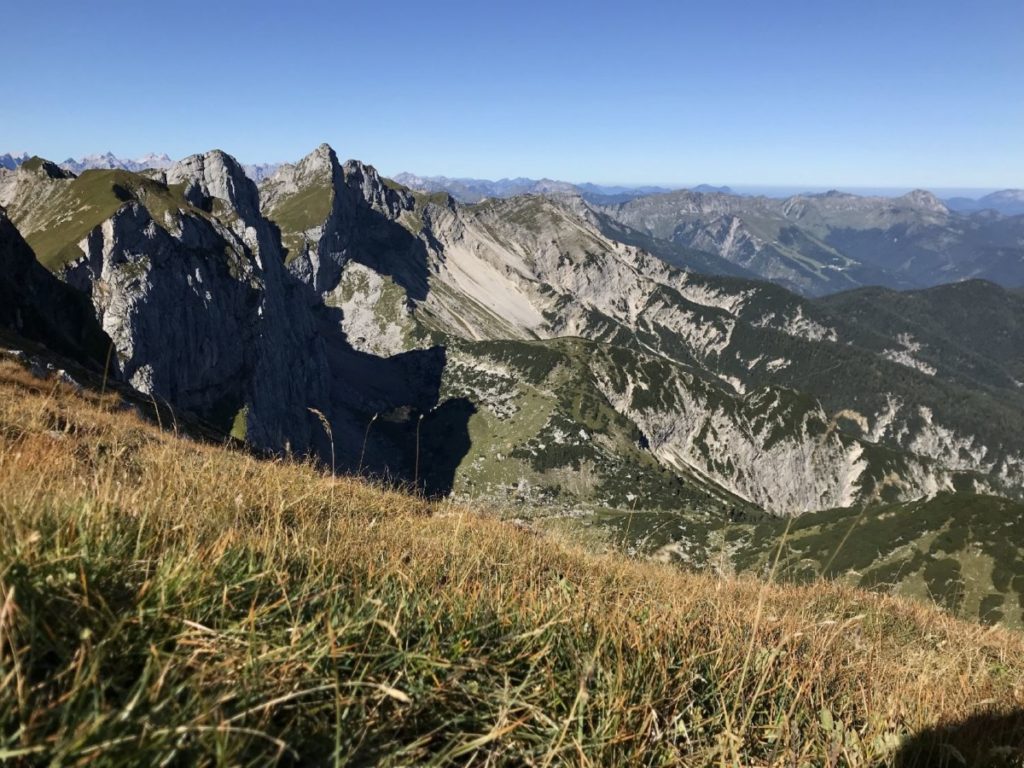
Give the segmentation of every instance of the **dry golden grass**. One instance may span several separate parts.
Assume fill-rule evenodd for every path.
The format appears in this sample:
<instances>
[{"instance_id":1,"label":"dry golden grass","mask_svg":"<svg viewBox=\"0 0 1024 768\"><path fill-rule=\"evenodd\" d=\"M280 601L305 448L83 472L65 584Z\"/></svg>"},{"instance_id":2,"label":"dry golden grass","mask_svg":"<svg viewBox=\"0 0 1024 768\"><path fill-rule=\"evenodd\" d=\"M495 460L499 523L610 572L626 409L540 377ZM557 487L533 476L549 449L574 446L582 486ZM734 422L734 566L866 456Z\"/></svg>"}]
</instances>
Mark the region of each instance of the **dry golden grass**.
<instances>
[{"instance_id":1,"label":"dry golden grass","mask_svg":"<svg viewBox=\"0 0 1024 768\"><path fill-rule=\"evenodd\" d=\"M36 764L89 764L588 765L934 765L959 757L980 764L1021 760L1010 748L1024 732L1024 641L1014 633L955 621L933 608L830 584L795 587L685 573L671 567L594 553L457 506L433 503L350 479L333 479L312 466L264 460L162 431L127 409L116 394L77 393L4 361L0 371L0 758ZM967 727L950 735L929 728L971 720Z\"/></svg>"}]
</instances>

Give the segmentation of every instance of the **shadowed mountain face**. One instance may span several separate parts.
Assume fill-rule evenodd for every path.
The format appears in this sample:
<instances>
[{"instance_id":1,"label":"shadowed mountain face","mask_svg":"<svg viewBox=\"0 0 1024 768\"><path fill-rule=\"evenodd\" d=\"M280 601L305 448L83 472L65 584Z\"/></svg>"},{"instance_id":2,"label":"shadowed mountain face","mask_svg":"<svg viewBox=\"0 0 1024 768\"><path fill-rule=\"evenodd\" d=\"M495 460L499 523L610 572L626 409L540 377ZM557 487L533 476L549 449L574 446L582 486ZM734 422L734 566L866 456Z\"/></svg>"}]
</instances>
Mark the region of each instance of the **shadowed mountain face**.
<instances>
[{"instance_id":1,"label":"shadowed mountain face","mask_svg":"<svg viewBox=\"0 0 1024 768\"><path fill-rule=\"evenodd\" d=\"M918 500L942 493L1019 496L1024 485L1024 403L1019 296L978 281L908 295L865 290L813 302L776 285L751 280L749 267L672 241L653 219L622 223L616 209L597 209L576 195L523 196L464 205L441 193L416 193L323 145L295 165L284 165L257 187L230 156L214 151L141 176L121 169L86 171L79 177L38 159L0 176L0 200L40 262L83 298L115 347L113 367L120 378L264 450L314 454L336 467L415 484L432 495L449 493L589 520L612 530L625 513L639 549L654 541L685 560L704 561L736 522L887 503L891 515L910 516ZM776 234L780 244L804 249L811 221L822 228L811 244L830 249L822 219L852 204L845 196L789 202L786 215L804 223ZM949 212L926 197L912 195L886 212L857 197L858 222L886 226L912 208L939 219ZM738 567L753 567L776 529L765 529L731 554ZM956 319L979 303L988 308L978 324ZM728 207L728 196L715 193L693 199ZM632 523L637 512L658 529Z\"/></svg>"},{"instance_id":2,"label":"shadowed mountain face","mask_svg":"<svg viewBox=\"0 0 1024 768\"><path fill-rule=\"evenodd\" d=\"M1024 284L1024 217L1002 215L991 210L975 214L953 211L930 193L918 190L898 198L864 197L836 192L783 199L700 193L684 190L602 207L602 211L625 226L679 245L711 252L753 273L807 295L820 295L867 285L881 285L898 289L929 286L970 278L981 278L1012 287Z\"/></svg>"},{"instance_id":3,"label":"shadowed mountain face","mask_svg":"<svg viewBox=\"0 0 1024 768\"><path fill-rule=\"evenodd\" d=\"M103 366L111 342L99 325L86 298L57 279L38 263L31 249L8 218L4 210L0 207L0 323L27 338L47 344L53 350L83 363Z\"/></svg>"}]
</instances>

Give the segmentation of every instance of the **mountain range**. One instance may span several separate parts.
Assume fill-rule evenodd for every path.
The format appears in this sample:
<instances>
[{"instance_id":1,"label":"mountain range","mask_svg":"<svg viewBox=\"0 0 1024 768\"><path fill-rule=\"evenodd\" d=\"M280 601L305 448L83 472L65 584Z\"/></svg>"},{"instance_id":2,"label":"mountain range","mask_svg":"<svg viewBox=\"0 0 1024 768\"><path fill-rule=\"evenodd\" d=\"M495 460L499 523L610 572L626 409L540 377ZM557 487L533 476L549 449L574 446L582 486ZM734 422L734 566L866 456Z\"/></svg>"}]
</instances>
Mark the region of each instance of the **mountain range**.
<instances>
[{"instance_id":1,"label":"mountain range","mask_svg":"<svg viewBox=\"0 0 1024 768\"><path fill-rule=\"evenodd\" d=\"M927 192L892 200L834 194L777 200L681 190L605 205L563 188L463 204L444 191L419 192L323 145L256 184L233 157L215 150L142 173L115 167L74 172L37 157L0 174L0 290L9 308L1 323L95 369L109 368L117 382L170 404L181 413L262 452L315 456L331 467L410 483L428 494L478 498L525 515L601 530L637 549L704 566L723 553L734 568L759 568L786 518L797 517L806 539L836 543L865 516L880 518L887 537L838 576L956 599L957 610L1024 622L1024 537L1019 530L1024 469L1024 295L978 279L911 291L857 287L874 277L927 284L927 264L954 264L942 274L967 277L958 255L969 227L1014 233L1014 218L955 214ZM894 264L864 254L900 230L910 254ZM715 238L719 218L748 236L750 259ZM834 564L794 556L791 571L820 573ZM1011 522L974 546L980 519ZM823 247L841 279L808 262ZM857 289L813 299L785 287L823 293L825 284ZM774 283L758 278L781 265L790 270ZM938 231L951 246L929 252Z\"/></svg>"},{"instance_id":2,"label":"mountain range","mask_svg":"<svg viewBox=\"0 0 1024 768\"><path fill-rule=\"evenodd\" d=\"M589 183L578 184L548 179L506 178L495 181L475 178L450 178L443 176L432 176L424 177L405 172L395 175L394 180L416 191L423 192L446 192L459 202L474 203L490 198L504 198L527 194L543 194L562 193L577 194L591 202L611 203L624 202L641 196L670 192L668 188L656 186L638 186L634 187L618 185L608 186ZM700 185L700 191L729 191L728 187L716 188Z\"/></svg>"},{"instance_id":3,"label":"mountain range","mask_svg":"<svg viewBox=\"0 0 1024 768\"><path fill-rule=\"evenodd\" d=\"M869 285L879 285L897 289L918 288L979 277L1010 287L1024 286L1024 216L1005 216L990 210L958 214L928 191L917 190L897 198L866 197L837 192L779 198L709 194L682 190L598 208L610 218L657 240L711 252L761 278L768 279L809 296L817 296Z\"/></svg>"},{"instance_id":4,"label":"mountain range","mask_svg":"<svg viewBox=\"0 0 1024 768\"><path fill-rule=\"evenodd\" d=\"M109 169L118 169L139 172L147 170L164 170L175 163L166 153L149 153L133 159L119 157L108 151L107 153L89 155L78 159L69 158L58 164L61 168L79 174L86 170ZM272 175L279 168L280 163L255 163L242 166L248 176L258 182ZM0 156L0 168L14 170L31 157L27 153L5 153Z\"/></svg>"},{"instance_id":5,"label":"mountain range","mask_svg":"<svg viewBox=\"0 0 1024 768\"><path fill-rule=\"evenodd\" d=\"M134 159L122 159L109 152L101 154L90 155L77 160L70 158L66 159L60 166L77 174L85 170L96 169L120 169L132 171L140 171L154 169L166 169L174 163L169 156L165 154L150 153Z\"/></svg>"},{"instance_id":6,"label":"mountain range","mask_svg":"<svg viewBox=\"0 0 1024 768\"><path fill-rule=\"evenodd\" d=\"M700 187L670 191L652 187L624 188L520 178L495 182L476 179L425 178L401 173L395 180L422 193L446 192L462 203L529 194L579 196L606 219L602 225L606 234L637 244L671 262L672 245L716 255L719 263L703 265L700 271L767 279L808 296L818 296L863 286L878 285L899 289L918 288L979 277L1010 287L1024 286L1024 192L1010 189L975 200L958 198L946 203L927 191L917 190L899 197L862 196L833 191L821 194L803 194L784 198L732 194L728 187Z\"/></svg>"},{"instance_id":7,"label":"mountain range","mask_svg":"<svg viewBox=\"0 0 1024 768\"><path fill-rule=\"evenodd\" d=\"M945 203L950 209L962 212L992 211L1009 216L1014 216L1024 214L1024 190L1016 189L1007 189L989 194L977 199L961 197L947 199Z\"/></svg>"},{"instance_id":8,"label":"mountain range","mask_svg":"<svg viewBox=\"0 0 1024 768\"><path fill-rule=\"evenodd\" d=\"M14 170L23 162L31 158L27 153L9 153L0 154L0 168L10 170Z\"/></svg>"}]
</instances>

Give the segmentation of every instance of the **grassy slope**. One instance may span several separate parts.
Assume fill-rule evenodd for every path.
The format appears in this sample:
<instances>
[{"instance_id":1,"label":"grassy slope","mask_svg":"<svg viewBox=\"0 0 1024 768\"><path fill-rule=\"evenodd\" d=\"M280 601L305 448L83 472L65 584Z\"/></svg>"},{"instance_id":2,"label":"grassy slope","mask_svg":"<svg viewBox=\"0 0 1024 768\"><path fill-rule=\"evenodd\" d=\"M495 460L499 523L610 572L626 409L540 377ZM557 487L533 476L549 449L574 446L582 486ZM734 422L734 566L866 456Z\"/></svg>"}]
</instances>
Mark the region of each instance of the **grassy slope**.
<instances>
[{"instance_id":1,"label":"grassy slope","mask_svg":"<svg viewBox=\"0 0 1024 768\"><path fill-rule=\"evenodd\" d=\"M282 244L286 251L286 263L301 255L306 239L306 232L322 226L329 215L333 204L334 194L329 178L323 182L290 195L283 196L267 214L281 230Z\"/></svg>"},{"instance_id":2,"label":"grassy slope","mask_svg":"<svg viewBox=\"0 0 1024 768\"><path fill-rule=\"evenodd\" d=\"M821 578L840 579L858 587L935 602L963 619L1017 629L1024 626L1024 504L993 496L941 493L931 499L811 512L789 521L764 514L744 512L730 519L697 515L689 511L611 510L577 517L563 524L575 533L619 547L692 566L742 573L764 574L770 571L783 543L783 550L775 573L777 581L811 583Z\"/></svg>"},{"instance_id":3,"label":"grassy slope","mask_svg":"<svg viewBox=\"0 0 1024 768\"><path fill-rule=\"evenodd\" d=\"M184 209L194 211L184 198L178 186L171 187L138 174L120 170L88 170L78 177L66 182L47 212L34 212L46 226L34 226L26 234L26 239L43 265L54 272L82 255L76 244L97 226L130 201L143 202L156 222L163 222L166 213Z\"/></svg>"},{"instance_id":4,"label":"grassy slope","mask_svg":"<svg viewBox=\"0 0 1024 768\"><path fill-rule=\"evenodd\" d=\"M99 396L33 377L12 362L0 362L0 719L0 756L50 764L261 764L273 763L401 764L866 765L890 760L900 740L936 724L988 711L1019 714L997 721L982 720L956 737L958 751L981 762L981 744L1010 743L1024 734L1024 644L1017 634L955 621L934 609L841 586L779 587L744 579L719 579L614 556L599 556L465 509L426 502L288 462L269 462L162 432L125 409L116 395Z\"/></svg>"},{"instance_id":5,"label":"grassy slope","mask_svg":"<svg viewBox=\"0 0 1024 768\"><path fill-rule=\"evenodd\" d=\"M818 577L822 573L831 578L844 578L859 586L888 590L938 602L957 615L1018 628L1024 627L1024 542L1021 522L1024 517L1024 505L993 496L945 493L928 500L855 509L829 510L805 515L793 522L787 534L781 572L798 580ZM736 544L738 566L749 568L767 562L772 542L778 541L786 526L779 520L769 520L752 527L737 524L726 536Z\"/></svg>"}]
</instances>

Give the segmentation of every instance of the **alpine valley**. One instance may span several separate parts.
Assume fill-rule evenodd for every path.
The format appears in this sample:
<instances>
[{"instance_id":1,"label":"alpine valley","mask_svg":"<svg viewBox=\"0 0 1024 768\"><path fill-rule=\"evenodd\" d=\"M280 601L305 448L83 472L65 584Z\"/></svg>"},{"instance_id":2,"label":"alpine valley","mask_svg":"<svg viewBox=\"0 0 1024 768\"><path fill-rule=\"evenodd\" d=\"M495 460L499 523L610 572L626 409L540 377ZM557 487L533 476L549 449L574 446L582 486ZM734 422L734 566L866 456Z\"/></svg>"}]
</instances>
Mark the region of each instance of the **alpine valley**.
<instances>
[{"instance_id":1,"label":"alpine valley","mask_svg":"<svg viewBox=\"0 0 1024 768\"><path fill-rule=\"evenodd\" d=\"M557 183L499 195L468 186L472 202L455 200L440 182L404 177L414 190L322 145L295 164L247 169L219 150L173 162L161 156L88 168L23 157L0 171L0 316L9 354L111 381L171 407L183 420L267 454L311 455L334 468L489 504L511 516L695 567L761 571L779 553L779 568L796 580L827 575L874 588L934 598L956 614L1024 626L1024 293L1024 216L949 206L925 191L891 199L832 193L777 199L718 191L587 189Z\"/></svg>"}]
</instances>

